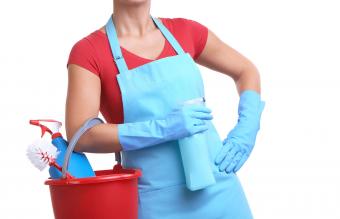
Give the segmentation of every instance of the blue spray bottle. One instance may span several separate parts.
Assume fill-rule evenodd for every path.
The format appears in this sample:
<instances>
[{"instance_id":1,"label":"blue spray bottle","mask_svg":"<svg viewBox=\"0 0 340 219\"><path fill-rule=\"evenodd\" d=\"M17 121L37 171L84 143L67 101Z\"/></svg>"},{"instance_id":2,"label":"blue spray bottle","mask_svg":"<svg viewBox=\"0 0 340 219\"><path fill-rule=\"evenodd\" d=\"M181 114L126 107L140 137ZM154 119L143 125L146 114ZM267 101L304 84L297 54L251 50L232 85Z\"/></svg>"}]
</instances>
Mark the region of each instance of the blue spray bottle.
<instances>
[{"instance_id":1,"label":"blue spray bottle","mask_svg":"<svg viewBox=\"0 0 340 219\"><path fill-rule=\"evenodd\" d=\"M186 181L186 185L189 190L193 191L205 188L216 183L211 166L211 163L209 159L208 143L207 140L206 132L198 133L191 136L179 139L179 146L183 164ZM189 104L200 104L205 105L205 97L188 100L183 103L184 105Z\"/></svg>"},{"instance_id":2,"label":"blue spray bottle","mask_svg":"<svg viewBox=\"0 0 340 219\"><path fill-rule=\"evenodd\" d=\"M30 124L35 125L40 127L42 132L42 138L47 131L52 137L52 143L57 149L59 153L58 154L56 161L59 166L63 166L65 154L68 146L68 142L64 139L59 130L62 124L61 122L54 120L46 120L42 119L40 120L30 120ZM91 177L96 176L85 154L77 152L72 152L68 168L68 171L72 177L79 178ZM62 177L62 173L54 166L50 166L49 171L51 178L58 179Z\"/></svg>"}]
</instances>

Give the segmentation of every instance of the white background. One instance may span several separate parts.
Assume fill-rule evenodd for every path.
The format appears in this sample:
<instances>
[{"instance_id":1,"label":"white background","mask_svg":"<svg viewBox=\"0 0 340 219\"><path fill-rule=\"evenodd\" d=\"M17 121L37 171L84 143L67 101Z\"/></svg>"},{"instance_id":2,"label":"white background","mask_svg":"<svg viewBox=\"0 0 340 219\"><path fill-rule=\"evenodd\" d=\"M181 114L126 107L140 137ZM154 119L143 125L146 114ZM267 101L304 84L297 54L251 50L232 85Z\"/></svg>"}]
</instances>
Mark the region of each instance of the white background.
<instances>
[{"instance_id":1,"label":"white background","mask_svg":"<svg viewBox=\"0 0 340 219\"><path fill-rule=\"evenodd\" d=\"M262 99L266 101L256 145L250 158L238 173L255 217L260 219L285 218L340 218L340 197L339 120L340 68L339 62L340 40L339 23L340 19L339 6L335 0L296 0L274 1L265 0L219 1L187 0L157 1L152 1L151 13L155 16L168 17L183 17L198 21L214 32L225 42L250 59L259 69L262 81ZM48 118L64 121L64 114L67 85L67 74L66 63L72 45L86 35L104 25L112 12L112 1L59 0L54 2L40 0L18 1L1 1L0 6L0 53L1 137L0 166L1 170L0 197L0 218L53 218L48 187L43 184L48 175L47 170L41 172L33 167L25 155L27 145L40 136L40 130L28 124L29 119ZM237 120L238 95L233 81L225 75L201 67L205 83L208 104L213 111L215 124L221 136L226 136ZM110 169L114 163L114 154L98 155L88 154L89 159L95 169Z\"/></svg>"}]
</instances>

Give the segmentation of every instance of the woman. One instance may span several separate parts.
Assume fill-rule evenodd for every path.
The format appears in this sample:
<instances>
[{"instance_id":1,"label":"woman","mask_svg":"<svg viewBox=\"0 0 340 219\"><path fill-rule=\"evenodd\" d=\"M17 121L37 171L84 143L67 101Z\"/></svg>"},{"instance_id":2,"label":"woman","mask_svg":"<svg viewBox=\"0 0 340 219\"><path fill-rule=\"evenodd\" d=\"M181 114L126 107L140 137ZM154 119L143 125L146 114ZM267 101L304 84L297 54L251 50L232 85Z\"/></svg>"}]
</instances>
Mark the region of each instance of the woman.
<instances>
[{"instance_id":1,"label":"woman","mask_svg":"<svg viewBox=\"0 0 340 219\"><path fill-rule=\"evenodd\" d=\"M252 218L251 212L236 173L247 159L255 143L256 135L260 127L260 117L265 104L260 99L260 78L256 67L246 58L223 42L205 26L195 21L183 18L156 18L150 15L151 0L114 0L114 10L107 24L77 42L72 48L68 62L69 83L66 105L66 132L69 140L85 120L91 117L97 117L100 110L108 124L97 125L84 135L77 144L76 151L100 153L123 152L123 167L140 168L143 174L138 183L139 195L138 219L179 218L204 218L243 219ZM222 142L218 136L216 130L210 121L212 119L211 110L203 105L177 105L177 103L194 97L204 96L203 82L195 62L209 68L225 74L233 78L240 96L238 123ZM191 192L185 186L183 170L180 158L177 139L209 130L212 134L209 143L210 159L214 166L213 171L217 183L202 190Z\"/></svg>"}]
</instances>

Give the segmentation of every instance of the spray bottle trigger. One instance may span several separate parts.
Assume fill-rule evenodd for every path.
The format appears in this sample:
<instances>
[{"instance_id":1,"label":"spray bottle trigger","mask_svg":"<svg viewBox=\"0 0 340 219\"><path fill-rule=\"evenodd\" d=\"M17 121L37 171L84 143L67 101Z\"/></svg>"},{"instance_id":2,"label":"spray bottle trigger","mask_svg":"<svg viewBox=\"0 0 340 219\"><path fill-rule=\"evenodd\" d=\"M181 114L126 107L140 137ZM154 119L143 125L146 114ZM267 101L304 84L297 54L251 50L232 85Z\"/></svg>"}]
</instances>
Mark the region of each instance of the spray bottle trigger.
<instances>
[{"instance_id":1,"label":"spray bottle trigger","mask_svg":"<svg viewBox=\"0 0 340 219\"><path fill-rule=\"evenodd\" d=\"M40 126L42 134L41 133L41 138L42 138L47 130L47 127L43 126Z\"/></svg>"}]
</instances>

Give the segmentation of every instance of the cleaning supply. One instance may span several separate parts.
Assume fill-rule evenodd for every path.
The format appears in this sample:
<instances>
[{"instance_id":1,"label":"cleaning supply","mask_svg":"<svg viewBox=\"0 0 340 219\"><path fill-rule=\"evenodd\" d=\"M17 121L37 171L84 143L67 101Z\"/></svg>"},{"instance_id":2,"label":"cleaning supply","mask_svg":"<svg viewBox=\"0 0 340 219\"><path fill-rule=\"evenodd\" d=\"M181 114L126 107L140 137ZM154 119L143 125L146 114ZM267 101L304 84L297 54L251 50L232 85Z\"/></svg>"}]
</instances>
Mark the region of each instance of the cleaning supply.
<instances>
[{"instance_id":1,"label":"cleaning supply","mask_svg":"<svg viewBox=\"0 0 340 219\"><path fill-rule=\"evenodd\" d=\"M138 211L138 190L137 185L138 179L141 175L141 170L137 169L126 169L121 166L119 156L119 152L116 152L116 160L119 162L111 169L95 171L95 177L81 178L69 178L64 176L60 179L49 179L44 182L49 186L54 215L54 219L91 219L95 218L104 219L114 218L131 219L137 219ZM80 127L69 142L65 155L64 161L62 165L62 173L68 172L68 168L71 156L76 144L82 135L88 130L94 126L104 122L99 118L90 118Z\"/></svg>"},{"instance_id":2,"label":"cleaning supply","mask_svg":"<svg viewBox=\"0 0 340 219\"><path fill-rule=\"evenodd\" d=\"M60 126L61 128L62 123L58 121L49 119L41 119L37 120L30 120L30 124L40 127L42 133L41 138L47 132L52 135L52 144L57 148L58 154L56 162L60 167L63 163L65 154L68 146L68 142L63 138L61 133L59 131ZM85 154L77 152L73 152L71 156L71 160L70 164L69 171L71 175L77 178L91 177L96 176ZM63 177L60 170L54 166L50 166L49 171L51 177L55 179Z\"/></svg>"},{"instance_id":3,"label":"cleaning supply","mask_svg":"<svg viewBox=\"0 0 340 219\"><path fill-rule=\"evenodd\" d=\"M35 167L37 167L41 172L48 165L53 166L59 170L61 173L62 169L61 166L59 166L56 162L56 158L59 153L56 147L49 141L43 138L35 140L35 141L27 147L27 155L29 159ZM68 172L66 178L70 178L72 177Z\"/></svg>"},{"instance_id":4,"label":"cleaning supply","mask_svg":"<svg viewBox=\"0 0 340 219\"><path fill-rule=\"evenodd\" d=\"M241 93L238 108L238 121L235 127L231 130L227 136L227 138L223 140L223 146L220 151L216 157L215 162L219 167L220 171L224 171L227 173L233 172L237 172L245 162L248 158L255 144L257 134L260 128L260 123L261 115L265 105L265 102L261 100L260 95L256 91L252 90L246 90Z\"/></svg>"},{"instance_id":5,"label":"cleaning supply","mask_svg":"<svg viewBox=\"0 0 340 219\"><path fill-rule=\"evenodd\" d=\"M206 131L208 128L203 121L212 119L211 110L203 105L180 105L172 110L165 118L128 123L118 124L118 137L124 151L135 150L166 142L171 140L175 140L198 133Z\"/></svg>"},{"instance_id":6,"label":"cleaning supply","mask_svg":"<svg viewBox=\"0 0 340 219\"><path fill-rule=\"evenodd\" d=\"M202 132L183 138L179 139L179 144L186 180L186 184L187 188L193 191L204 188L211 185L216 183L211 166L211 163L209 158L208 143L206 139L206 132ZM182 105L204 106L205 102L205 97L200 97L185 101Z\"/></svg>"}]
</instances>

